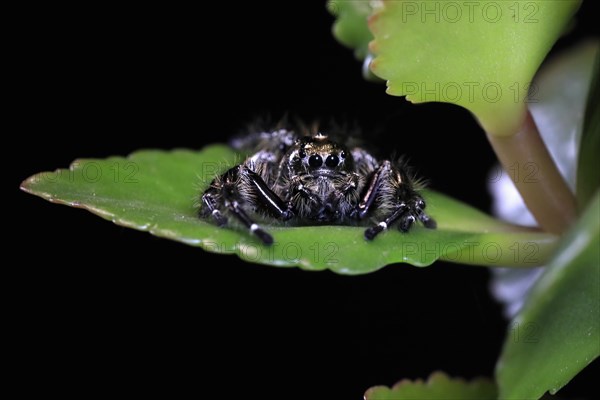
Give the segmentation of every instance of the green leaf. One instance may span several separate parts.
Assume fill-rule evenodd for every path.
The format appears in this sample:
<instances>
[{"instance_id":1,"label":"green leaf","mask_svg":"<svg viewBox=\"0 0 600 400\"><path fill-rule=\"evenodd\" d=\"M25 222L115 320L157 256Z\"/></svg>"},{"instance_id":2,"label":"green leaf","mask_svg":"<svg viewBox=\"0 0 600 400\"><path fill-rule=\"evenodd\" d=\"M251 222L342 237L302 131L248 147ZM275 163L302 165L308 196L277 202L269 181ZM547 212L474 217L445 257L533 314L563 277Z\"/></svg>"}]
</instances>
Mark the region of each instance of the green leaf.
<instances>
[{"instance_id":1,"label":"green leaf","mask_svg":"<svg viewBox=\"0 0 600 400\"><path fill-rule=\"evenodd\" d=\"M600 355L600 247L600 192L597 192L587 209L575 226L568 232L541 278L536 282L524 307L511 323L501 356L495 368L501 399L537 399L547 391L553 394L565 385L582 369Z\"/></svg>"},{"instance_id":2,"label":"green leaf","mask_svg":"<svg viewBox=\"0 0 600 400\"><path fill-rule=\"evenodd\" d=\"M596 53L592 76L593 78L590 88L585 114L584 125L580 145L580 150L577 175L577 195L580 208L584 208L588 204L594 193L600 186L600 168L598 160L600 153L600 64L600 53L596 42Z\"/></svg>"},{"instance_id":3,"label":"green leaf","mask_svg":"<svg viewBox=\"0 0 600 400\"><path fill-rule=\"evenodd\" d=\"M329 10L336 18L333 28L333 35L339 42L348 47L354 49L356 58L363 60L368 55L369 51L368 46L373 37L367 25L367 17L371 14L372 8L369 1L361 0L331 0L326 4Z\"/></svg>"},{"instance_id":4,"label":"green leaf","mask_svg":"<svg viewBox=\"0 0 600 400\"><path fill-rule=\"evenodd\" d=\"M442 372L433 372L426 382L419 380L412 381L408 380L402 380L391 388L383 386L377 386L369 389L365 394L365 400L444 400L448 399L459 400L491 400L496 399L497 391L495 385L490 379L478 378L468 382L459 378L450 378Z\"/></svg>"},{"instance_id":5,"label":"green leaf","mask_svg":"<svg viewBox=\"0 0 600 400\"><path fill-rule=\"evenodd\" d=\"M464 204L433 191L424 191L430 214L438 220L438 229L432 230L417 226L405 235L394 229L384 233L370 243L363 238L364 227L349 226L267 227L276 240L272 247L266 247L246 232L220 228L197 217L197 205L200 194L215 176L233 165L240 157L229 148L222 145L212 145L199 152L188 150L163 151L157 150L138 151L126 158L90 159L75 161L69 169L38 174L24 181L21 189L53 202L86 209L117 224L149 232L158 236L201 247L212 252L237 254L246 261L279 266L297 266L311 270L329 269L342 274L357 274L371 272L389 264L403 262L425 267L438 259L482 265L502 265L531 266L542 264L548 257L556 242L555 236L500 222Z\"/></svg>"},{"instance_id":6,"label":"green leaf","mask_svg":"<svg viewBox=\"0 0 600 400\"><path fill-rule=\"evenodd\" d=\"M371 64L372 72L389 82L387 92L392 95L406 96L407 100L417 103L435 101L457 104L470 110L479 120L484 129L491 135L508 136L515 133L525 117L528 88L538 67L581 3L575 0L539 1L524 2L494 1L464 2L444 2L384 1L382 7L376 10L370 20L370 27L375 39L371 44L371 51L378 56Z\"/></svg>"}]
</instances>

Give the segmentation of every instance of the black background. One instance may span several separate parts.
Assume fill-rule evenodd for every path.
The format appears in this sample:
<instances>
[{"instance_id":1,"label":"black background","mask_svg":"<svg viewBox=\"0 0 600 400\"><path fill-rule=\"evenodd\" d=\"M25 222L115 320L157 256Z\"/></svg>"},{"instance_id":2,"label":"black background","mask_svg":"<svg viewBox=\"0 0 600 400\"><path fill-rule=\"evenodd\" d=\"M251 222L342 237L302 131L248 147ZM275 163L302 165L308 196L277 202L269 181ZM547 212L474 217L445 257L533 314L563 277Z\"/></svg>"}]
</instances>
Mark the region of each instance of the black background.
<instances>
[{"instance_id":1,"label":"black background","mask_svg":"<svg viewBox=\"0 0 600 400\"><path fill-rule=\"evenodd\" d=\"M398 264L369 275L350 277L246 264L231 256L216 256L197 249L117 226L85 212L51 204L24 193L17 193L18 226L14 229L19 259L10 269L16 271L14 309L20 310L13 331L18 334L22 356L14 369L32 378L28 387L64 393L119 393L117 384L123 384L127 394L163 390L168 394L186 387L202 398L250 398L360 399L365 389L376 384L390 385L401 378L427 377L434 369L469 378L492 374L507 325L487 291L488 270L439 262L426 270ZM485 175L495 161L484 135L466 111L450 105L430 104L415 106L385 94L384 86L364 81L352 52L335 42L330 33L332 19L321 2L276 5L265 2L241 2L237 4L204 4L193 10L161 7L37 9L25 11L15 35L21 41L13 61L18 89L12 102L18 122L11 129L19 144L14 149L20 157L12 187L31 174L66 166L75 158L125 155L138 148L198 148L240 132L256 117L268 115L276 119L287 112L308 120L334 118L358 123L376 146L406 154L434 188L489 212ZM578 27L556 47L566 47L592 31L590 4L585 2ZM588 395L597 362L563 391L564 395Z\"/></svg>"}]
</instances>

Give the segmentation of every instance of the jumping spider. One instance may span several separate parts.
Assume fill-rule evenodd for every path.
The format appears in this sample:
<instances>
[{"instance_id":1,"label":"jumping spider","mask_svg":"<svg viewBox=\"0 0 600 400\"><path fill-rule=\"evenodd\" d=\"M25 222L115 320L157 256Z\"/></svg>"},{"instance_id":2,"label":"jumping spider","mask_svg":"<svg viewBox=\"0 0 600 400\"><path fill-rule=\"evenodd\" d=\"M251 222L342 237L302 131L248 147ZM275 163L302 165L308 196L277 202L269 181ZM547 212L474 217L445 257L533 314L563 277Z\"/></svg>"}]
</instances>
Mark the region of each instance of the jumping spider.
<instances>
[{"instance_id":1,"label":"jumping spider","mask_svg":"<svg viewBox=\"0 0 600 400\"><path fill-rule=\"evenodd\" d=\"M282 221L290 221L297 225L334 224L355 224L367 218L375 222L363 232L366 239L370 240L396 222L400 231L407 232L417 219L427 228L434 229L437 223L424 212L425 202L418 192L418 184L402 164L396 165L388 160L379 161L368 152L358 146L350 148L320 133L310 136L300 136L289 130L281 129L252 135L233 144L239 149L251 150L255 153L241 163L215 178L201 197L200 216L213 218L219 226L227 225L229 217L235 218L266 245L273 244L273 237L256 222L257 218L270 217Z\"/></svg>"}]
</instances>

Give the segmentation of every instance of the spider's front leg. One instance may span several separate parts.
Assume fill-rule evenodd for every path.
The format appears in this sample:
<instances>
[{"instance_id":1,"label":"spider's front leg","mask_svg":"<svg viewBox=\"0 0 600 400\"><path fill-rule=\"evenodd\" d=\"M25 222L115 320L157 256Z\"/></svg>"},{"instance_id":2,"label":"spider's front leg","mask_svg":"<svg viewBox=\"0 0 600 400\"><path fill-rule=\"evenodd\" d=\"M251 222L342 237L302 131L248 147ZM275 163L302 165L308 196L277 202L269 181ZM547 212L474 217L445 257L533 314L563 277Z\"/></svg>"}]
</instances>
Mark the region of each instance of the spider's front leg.
<instances>
[{"instance_id":1,"label":"spider's front leg","mask_svg":"<svg viewBox=\"0 0 600 400\"><path fill-rule=\"evenodd\" d=\"M358 218L363 218L375 207L383 208L388 211L379 223L365 230L364 235L367 240L372 240L380 233L396 222L400 231L408 232L413 224L418 219L427 228L432 229L436 228L436 222L424 212L425 203L421 196L413 189L411 179L389 163L386 159L373 173L367 186L362 200L357 207Z\"/></svg>"},{"instance_id":2,"label":"spider's front leg","mask_svg":"<svg viewBox=\"0 0 600 400\"><path fill-rule=\"evenodd\" d=\"M425 213L424 209L426 205L424 200L419 195L415 195L415 198L413 208L413 212L417 219L422 222L425 227L429 229L437 229L437 223L435 220Z\"/></svg>"},{"instance_id":3,"label":"spider's front leg","mask_svg":"<svg viewBox=\"0 0 600 400\"><path fill-rule=\"evenodd\" d=\"M264 244L269 245L273 243L273 237L255 222L245 211L244 206L250 201L256 202L256 207L264 209L273 215L284 220L288 219L293 216L284 202L273 192L259 175L243 164L230 169L221 176L215 179L202 196L202 209L205 215L210 214L220 227L227 223L227 217L223 214L222 209L226 210L246 227L250 232L258 237Z\"/></svg>"},{"instance_id":4,"label":"spider's front leg","mask_svg":"<svg viewBox=\"0 0 600 400\"><path fill-rule=\"evenodd\" d=\"M387 228L393 221L398 221L398 229L404 233L408 232L417 219L428 229L435 229L437 225L436 221L425 213L424 209L426 204L420 195L411 190L406 202L400 202L397 207L384 221L380 222L377 226L369 228L365 233L365 237L370 240L383 230Z\"/></svg>"},{"instance_id":5,"label":"spider's front leg","mask_svg":"<svg viewBox=\"0 0 600 400\"><path fill-rule=\"evenodd\" d=\"M371 209L375 201L381 194L381 190L382 182L392 170L392 164L386 159L379 167L377 167L371 176L363 196L354 213L357 218L363 219Z\"/></svg>"}]
</instances>

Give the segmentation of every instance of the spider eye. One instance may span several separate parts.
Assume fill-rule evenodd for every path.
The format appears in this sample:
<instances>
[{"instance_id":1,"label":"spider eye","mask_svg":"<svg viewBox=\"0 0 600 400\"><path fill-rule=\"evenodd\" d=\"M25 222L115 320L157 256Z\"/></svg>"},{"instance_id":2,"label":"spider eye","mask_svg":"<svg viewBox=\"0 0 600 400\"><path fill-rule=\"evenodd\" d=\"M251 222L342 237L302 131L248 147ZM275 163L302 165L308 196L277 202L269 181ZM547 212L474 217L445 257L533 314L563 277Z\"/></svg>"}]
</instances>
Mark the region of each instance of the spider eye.
<instances>
[{"instance_id":1,"label":"spider eye","mask_svg":"<svg viewBox=\"0 0 600 400\"><path fill-rule=\"evenodd\" d=\"M340 153L340 157L343 159L347 158L346 157L346 155L345 151L343 151Z\"/></svg>"},{"instance_id":2,"label":"spider eye","mask_svg":"<svg viewBox=\"0 0 600 400\"><path fill-rule=\"evenodd\" d=\"M301 148L298 153L298 154L300 158L304 158L306 157L306 153L303 148Z\"/></svg>"},{"instance_id":3,"label":"spider eye","mask_svg":"<svg viewBox=\"0 0 600 400\"><path fill-rule=\"evenodd\" d=\"M322 166L322 161L323 163L321 156L317 154L313 154L309 159L309 165L314 168L317 168Z\"/></svg>"},{"instance_id":4,"label":"spider eye","mask_svg":"<svg viewBox=\"0 0 600 400\"><path fill-rule=\"evenodd\" d=\"M333 155L329 155L326 160L325 163L327 167L332 168L336 167L339 163L339 159L337 155L335 155L331 154Z\"/></svg>"}]
</instances>

